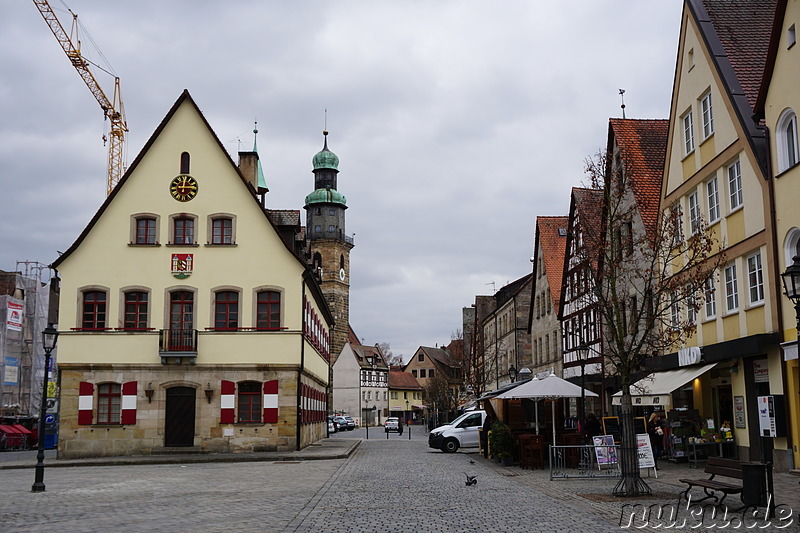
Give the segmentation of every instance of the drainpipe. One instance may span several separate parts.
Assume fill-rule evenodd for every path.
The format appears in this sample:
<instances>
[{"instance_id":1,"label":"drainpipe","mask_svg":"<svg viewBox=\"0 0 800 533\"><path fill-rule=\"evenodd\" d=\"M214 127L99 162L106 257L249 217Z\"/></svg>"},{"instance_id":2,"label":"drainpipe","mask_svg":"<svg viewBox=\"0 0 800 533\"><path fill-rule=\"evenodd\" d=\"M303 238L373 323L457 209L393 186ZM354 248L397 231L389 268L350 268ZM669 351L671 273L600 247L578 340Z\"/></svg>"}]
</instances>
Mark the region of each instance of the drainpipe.
<instances>
[{"instance_id":1,"label":"drainpipe","mask_svg":"<svg viewBox=\"0 0 800 533\"><path fill-rule=\"evenodd\" d=\"M781 270L778 262L779 248L776 224L777 217L775 203L774 180L771 152L771 133L769 127L759 123L762 117L753 116L756 127L764 133L766 148L766 179L768 187L769 216L772 228L771 235L771 243L773 251L773 286L781 280ZM785 340L783 334L783 309L780 288L776 295L779 301L775 307L778 326L781 341ZM790 470L794 468L794 446L791 432L787 430L787 456L788 466ZM788 380L785 360L781 353L780 364L783 392L788 391ZM786 428L793 427L790 415L790 409L785 409ZM800 343L800 337L797 342Z\"/></svg>"},{"instance_id":2,"label":"drainpipe","mask_svg":"<svg viewBox=\"0 0 800 533\"><path fill-rule=\"evenodd\" d=\"M301 409L302 405L301 390L301 381L304 365L305 333L304 334L305 324L305 306L301 311L301 332L300 339L301 343L300 358L300 363L297 376L297 384L296 389L297 393L296 402L296 449L298 452L301 448ZM302 288L301 292L303 297L301 301L306 301L306 282L303 277L302 284Z\"/></svg>"}]
</instances>

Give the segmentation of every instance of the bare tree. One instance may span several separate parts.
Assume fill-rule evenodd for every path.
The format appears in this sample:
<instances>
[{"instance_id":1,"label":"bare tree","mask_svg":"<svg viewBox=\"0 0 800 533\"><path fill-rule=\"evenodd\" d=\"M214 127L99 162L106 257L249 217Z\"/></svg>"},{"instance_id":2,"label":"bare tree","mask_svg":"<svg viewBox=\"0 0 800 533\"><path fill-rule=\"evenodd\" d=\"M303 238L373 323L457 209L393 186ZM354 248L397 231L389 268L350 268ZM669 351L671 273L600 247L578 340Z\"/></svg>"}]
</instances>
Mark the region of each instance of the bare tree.
<instances>
[{"instance_id":1,"label":"bare tree","mask_svg":"<svg viewBox=\"0 0 800 533\"><path fill-rule=\"evenodd\" d=\"M497 359L493 357L485 357L485 350L483 330L479 321L475 320L473 324L473 329L469 345L462 344L463 352L462 374L465 388L468 393L478 398L491 388L491 383L496 381L497 371Z\"/></svg>"},{"instance_id":2,"label":"bare tree","mask_svg":"<svg viewBox=\"0 0 800 533\"><path fill-rule=\"evenodd\" d=\"M653 184L644 182L646 173L636 171L636 160L621 150L617 153L601 153L586 161L586 171L593 187L604 191L602 218L599 224L587 224L582 228L586 245L583 252L594 256L586 258L596 284L591 296L597 305L602 323L602 355L605 361L606 374L618 378L622 386L621 419L623 437L621 452L622 477L614 491L617 496L634 496L650 492L649 487L640 478L631 393L632 385L644 369L645 359L675 350L695 333L697 313L717 269L724 261L722 247L695 211L690 218L689 231L684 235L681 209L677 206L659 206L659 198L635 192Z\"/></svg>"},{"instance_id":3,"label":"bare tree","mask_svg":"<svg viewBox=\"0 0 800 533\"><path fill-rule=\"evenodd\" d=\"M437 372L434 377L427 379L427 382L423 389L424 400L429 409L437 413L439 418L436 422L438 426L444 418L449 420L451 414L455 412L459 402L458 388L454 386L450 379L441 372Z\"/></svg>"},{"instance_id":4,"label":"bare tree","mask_svg":"<svg viewBox=\"0 0 800 533\"><path fill-rule=\"evenodd\" d=\"M388 342L383 342L378 344L378 346L388 366L399 366L403 364L403 354L394 354L392 351Z\"/></svg>"}]
</instances>

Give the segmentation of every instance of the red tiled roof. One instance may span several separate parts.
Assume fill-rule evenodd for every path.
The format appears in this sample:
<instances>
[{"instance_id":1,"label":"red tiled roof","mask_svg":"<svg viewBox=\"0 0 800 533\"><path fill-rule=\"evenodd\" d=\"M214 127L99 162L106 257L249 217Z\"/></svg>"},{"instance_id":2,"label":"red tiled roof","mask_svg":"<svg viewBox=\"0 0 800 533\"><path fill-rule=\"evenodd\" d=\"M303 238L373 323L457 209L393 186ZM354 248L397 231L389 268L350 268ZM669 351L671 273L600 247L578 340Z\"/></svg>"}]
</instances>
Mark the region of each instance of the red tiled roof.
<instances>
[{"instance_id":1,"label":"red tiled roof","mask_svg":"<svg viewBox=\"0 0 800 533\"><path fill-rule=\"evenodd\" d=\"M348 325L348 341L351 345L352 346L356 346L361 344L359 339L358 337L350 325Z\"/></svg>"},{"instance_id":2,"label":"red tiled roof","mask_svg":"<svg viewBox=\"0 0 800 533\"><path fill-rule=\"evenodd\" d=\"M770 43L777 0L701 0L706 11L751 108L755 109Z\"/></svg>"},{"instance_id":3,"label":"red tiled roof","mask_svg":"<svg viewBox=\"0 0 800 533\"><path fill-rule=\"evenodd\" d=\"M584 244L589 250L592 263L596 268L602 249L602 245L604 241L603 207L604 201L604 191L600 189L577 188L573 188L572 192L574 197L575 207L581 227L584 240Z\"/></svg>"},{"instance_id":4,"label":"red tiled roof","mask_svg":"<svg viewBox=\"0 0 800 533\"><path fill-rule=\"evenodd\" d=\"M658 223L660 197L664 172L669 124L667 119L609 119L609 153L614 139L619 147L626 173L626 180L633 191L639 212L649 237L654 239Z\"/></svg>"},{"instance_id":5,"label":"red tiled roof","mask_svg":"<svg viewBox=\"0 0 800 533\"><path fill-rule=\"evenodd\" d=\"M389 370L388 385L390 389L422 390L422 388L416 378L409 372L405 372L398 370Z\"/></svg>"},{"instance_id":6,"label":"red tiled roof","mask_svg":"<svg viewBox=\"0 0 800 533\"><path fill-rule=\"evenodd\" d=\"M559 216L545 217L541 216L536 219L537 230L539 234L539 240L542 253L546 276L549 286L551 297L556 316L560 308L560 293L563 275L564 258L566 251L567 232L569 221L569 216Z\"/></svg>"}]
</instances>

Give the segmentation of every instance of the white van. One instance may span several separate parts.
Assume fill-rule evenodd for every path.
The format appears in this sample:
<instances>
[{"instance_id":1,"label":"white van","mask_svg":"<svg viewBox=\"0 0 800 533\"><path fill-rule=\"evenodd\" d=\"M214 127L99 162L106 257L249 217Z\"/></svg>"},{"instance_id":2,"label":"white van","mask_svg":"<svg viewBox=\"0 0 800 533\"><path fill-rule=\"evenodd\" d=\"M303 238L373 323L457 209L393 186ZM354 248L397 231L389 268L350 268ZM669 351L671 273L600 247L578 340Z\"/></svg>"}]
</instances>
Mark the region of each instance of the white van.
<instances>
[{"instance_id":1,"label":"white van","mask_svg":"<svg viewBox=\"0 0 800 533\"><path fill-rule=\"evenodd\" d=\"M436 428L431 431L429 435L429 447L438 449L450 453L455 452L461 447L467 448L471 447L474 448L479 446L479 431L483 426L487 415L486 411L480 410L475 410L466 412L448 424Z\"/></svg>"}]
</instances>

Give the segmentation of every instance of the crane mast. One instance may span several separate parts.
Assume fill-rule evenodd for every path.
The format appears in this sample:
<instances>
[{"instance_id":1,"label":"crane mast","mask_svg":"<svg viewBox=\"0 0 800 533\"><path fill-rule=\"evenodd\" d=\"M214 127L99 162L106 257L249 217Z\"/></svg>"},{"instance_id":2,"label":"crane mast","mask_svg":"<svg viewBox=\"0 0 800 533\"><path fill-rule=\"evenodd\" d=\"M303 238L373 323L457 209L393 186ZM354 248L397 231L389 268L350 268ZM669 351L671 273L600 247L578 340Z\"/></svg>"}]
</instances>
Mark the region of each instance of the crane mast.
<instances>
[{"instance_id":1,"label":"crane mast","mask_svg":"<svg viewBox=\"0 0 800 533\"><path fill-rule=\"evenodd\" d=\"M80 51L80 41L73 42L72 36L67 33L53 11L47 0L33 0L39 11L73 66L77 71L102 109L105 117L110 121L107 169L107 188L106 193L110 194L124 173L124 152L125 138L128 131L120 89L120 78L115 76L113 97L110 101L90 69L90 63L82 55ZM77 15L70 11L73 17L73 29L77 29Z\"/></svg>"}]
</instances>

